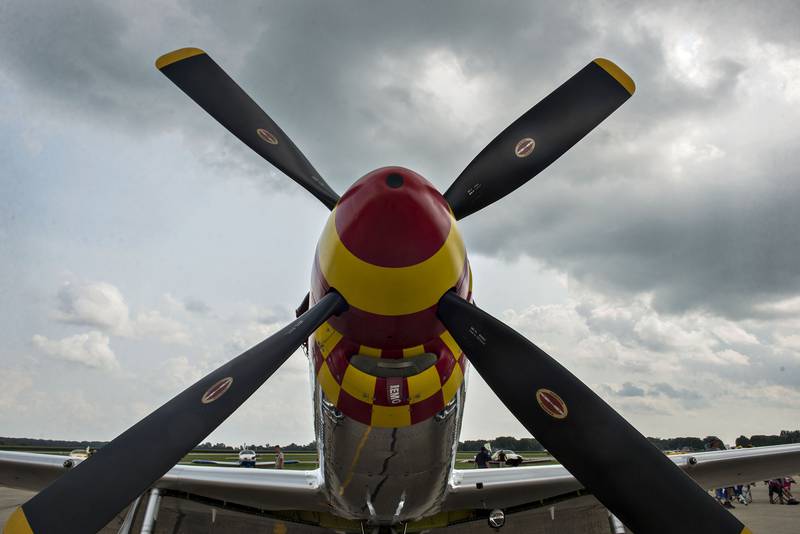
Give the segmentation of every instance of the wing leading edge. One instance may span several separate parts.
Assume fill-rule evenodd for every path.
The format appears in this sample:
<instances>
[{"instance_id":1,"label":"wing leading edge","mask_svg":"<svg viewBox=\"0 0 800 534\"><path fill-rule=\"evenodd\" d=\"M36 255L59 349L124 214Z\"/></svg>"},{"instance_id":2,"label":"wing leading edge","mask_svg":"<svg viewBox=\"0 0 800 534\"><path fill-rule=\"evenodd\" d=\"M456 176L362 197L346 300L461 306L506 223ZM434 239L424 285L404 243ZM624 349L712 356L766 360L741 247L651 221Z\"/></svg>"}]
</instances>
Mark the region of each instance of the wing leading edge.
<instances>
[{"instance_id":1,"label":"wing leading edge","mask_svg":"<svg viewBox=\"0 0 800 534\"><path fill-rule=\"evenodd\" d=\"M454 470L442 510L449 511L472 509L510 508L540 502L574 497L583 491L583 487L562 465L549 465L513 468L462 470ZM669 456L671 460L706 490L741 483L745 483L800 473L800 444L783 445Z\"/></svg>"},{"instance_id":2,"label":"wing leading edge","mask_svg":"<svg viewBox=\"0 0 800 534\"><path fill-rule=\"evenodd\" d=\"M155 483L154 487L230 502L265 510L297 510L325 512L329 510L319 470L307 470L244 469L237 467L228 467L176 465ZM20 452L0 451L0 486L36 491L42 490L67 471L78 465L81 461L65 456Z\"/></svg>"}]
</instances>

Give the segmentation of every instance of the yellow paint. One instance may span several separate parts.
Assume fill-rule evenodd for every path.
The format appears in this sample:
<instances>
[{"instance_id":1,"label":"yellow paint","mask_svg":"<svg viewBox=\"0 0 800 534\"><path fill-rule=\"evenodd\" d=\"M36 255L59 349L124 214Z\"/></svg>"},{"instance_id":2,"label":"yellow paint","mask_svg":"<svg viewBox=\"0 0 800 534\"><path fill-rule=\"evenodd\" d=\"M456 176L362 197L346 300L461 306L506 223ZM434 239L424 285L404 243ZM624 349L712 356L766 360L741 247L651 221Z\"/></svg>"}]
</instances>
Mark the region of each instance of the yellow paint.
<instances>
[{"instance_id":1,"label":"yellow paint","mask_svg":"<svg viewBox=\"0 0 800 534\"><path fill-rule=\"evenodd\" d=\"M424 345L420 345L412 347L403 349L403 356L404 358L416 356L423 354L425 352Z\"/></svg>"},{"instance_id":2,"label":"yellow paint","mask_svg":"<svg viewBox=\"0 0 800 534\"><path fill-rule=\"evenodd\" d=\"M15 511L11 514L4 527L3 534L34 534L29 524L22 507L17 507Z\"/></svg>"},{"instance_id":3,"label":"yellow paint","mask_svg":"<svg viewBox=\"0 0 800 534\"><path fill-rule=\"evenodd\" d=\"M276 522L273 529L273 534L286 534L287 532L287 528L285 523L281 522Z\"/></svg>"},{"instance_id":4,"label":"yellow paint","mask_svg":"<svg viewBox=\"0 0 800 534\"><path fill-rule=\"evenodd\" d=\"M407 426L411 425L411 420L410 405L394 406L389 407L385 406L374 405L372 408L371 425L377 427L384 427L395 428Z\"/></svg>"},{"instance_id":5,"label":"yellow paint","mask_svg":"<svg viewBox=\"0 0 800 534\"><path fill-rule=\"evenodd\" d=\"M456 359L463 353L455 340L449 332L450 331L445 330L440 337L449 349L453 355Z\"/></svg>"},{"instance_id":6,"label":"yellow paint","mask_svg":"<svg viewBox=\"0 0 800 534\"><path fill-rule=\"evenodd\" d=\"M746 527L745 526L741 532L741 534L752 534L752 531L748 528Z\"/></svg>"},{"instance_id":7,"label":"yellow paint","mask_svg":"<svg viewBox=\"0 0 800 534\"><path fill-rule=\"evenodd\" d=\"M407 378L410 402L412 404L422 401L426 399L440 390L441 386L439 374L436 367L433 366L420 373Z\"/></svg>"},{"instance_id":8,"label":"yellow paint","mask_svg":"<svg viewBox=\"0 0 800 534\"><path fill-rule=\"evenodd\" d=\"M340 488L339 495L343 495L344 491L350 483L352 479L355 467L356 466L362 450L366 442L373 427L371 426L367 426L365 431L357 446L353 460L349 469L348 474L345 481Z\"/></svg>"},{"instance_id":9,"label":"yellow paint","mask_svg":"<svg viewBox=\"0 0 800 534\"><path fill-rule=\"evenodd\" d=\"M593 61L605 70L610 75L632 95L635 91L635 84L628 74L624 72L621 68L611 61L604 58L598 58Z\"/></svg>"},{"instance_id":10,"label":"yellow paint","mask_svg":"<svg viewBox=\"0 0 800 534\"><path fill-rule=\"evenodd\" d=\"M318 245L318 258L322 273L329 284L343 295L350 305L373 314L396 316L415 313L435 305L444 293L457 284L465 264L466 253L462 239L453 218L447 239L440 249L428 259L412 266L397 268L376 266L360 259L347 249L339 238L335 225L336 209L329 217Z\"/></svg>"},{"instance_id":11,"label":"yellow paint","mask_svg":"<svg viewBox=\"0 0 800 534\"><path fill-rule=\"evenodd\" d=\"M372 405L376 381L376 377L363 372L352 365L348 365L345 371L341 386L348 393L355 398Z\"/></svg>"},{"instance_id":12,"label":"yellow paint","mask_svg":"<svg viewBox=\"0 0 800 534\"><path fill-rule=\"evenodd\" d=\"M337 332L329 323L325 322L314 332L314 340L319 345L323 358L326 359L330 353L343 337L341 333Z\"/></svg>"},{"instance_id":13,"label":"yellow paint","mask_svg":"<svg viewBox=\"0 0 800 534\"><path fill-rule=\"evenodd\" d=\"M454 397L463 380L463 374L460 366L456 362L456 364L450 376L442 387L442 392L445 405Z\"/></svg>"},{"instance_id":14,"label":"yellow paint","mask_svg":"<svg viewBox=\"0 0 800 534\"><path fill-rule=\"evenodd\" d=\"M325 395L329 401L335 404L338 402L339 395L341 387L340 386L331 372L327 364L324 361L317 376L317 379Z\"/></svg>"},{"instance_id":15,"label":"yellow paint","mask_svg":"<svg viewBox=\"0 0 800 534\"><path fill-rule=\"evenodd\" d=\"M381 349L367 346L365 345L361 345L359 350L359 354L368 356L379 357L381 356Z\"/></svg>"},{"instance_id":16,"label":"yellow paint","mask_svg":"<svg viewBox=\"0 0 800 534\"><path fill-rule=\"evenodd\" d=\"M156 68L160 70L169 65L197 55L205 54L207 53L199 48L183 48L170 52L159 57L156 61Z\"/></svg>"}]
</instances>

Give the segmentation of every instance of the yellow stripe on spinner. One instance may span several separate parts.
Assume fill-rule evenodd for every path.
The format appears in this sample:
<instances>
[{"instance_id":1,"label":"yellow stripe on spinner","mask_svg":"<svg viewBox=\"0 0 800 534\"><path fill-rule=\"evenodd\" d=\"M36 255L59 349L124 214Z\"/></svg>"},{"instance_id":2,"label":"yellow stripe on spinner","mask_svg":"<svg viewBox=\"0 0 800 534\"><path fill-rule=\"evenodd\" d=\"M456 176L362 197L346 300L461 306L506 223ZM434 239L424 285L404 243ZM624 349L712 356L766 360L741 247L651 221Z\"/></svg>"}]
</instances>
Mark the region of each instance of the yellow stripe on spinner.
<instances>
[{"instance_id":1,"label":"yellow stripe on spinner","mask_svg":"<svg viewBox=\"0 0 800 534\"><path fill-rule=\"evenodd\" d=\"M25 515L24 511L20 505L11 515L4 526L3 534L34 534Z\"/></svg>"},{"instance_id":2,"label":"yellow stripe on spinner","mask_svg":"<svg viewBox=\"0 0 800 534\"><path fill-rule=\"evenodd\" d=\"M446 345L456 359L462 354L462 351L455 340L449 332L446 330L439 336Z\"/></svg>"},{"instance_id":3,"label":"yellow stripe on spinner","mask_svg":"<svg viewBox=\"0 0 800 534\"><path fill-rule=\"evenodd\" d=\"M365 345L361 345L359 350L359 354L367 356L377 357L381 357L381 349L367 346Z\"/></svg>"},{"instance_id":4,"label":"yellow stripe on spinner","mask_svg":"<svg viewBox=\"0 0 800 534\"><path fill-rule=\"evenodd\" d=\"M339 292L351 306L370 313L389 316L405 315L418 312L434 306L444 293L456 285L463 271L466 258L466 251L460 234L453 218L446 241L433 256L415 265L397 268L376 266L360 259L347 249L341 241L335 228L335 209L329 217L319 242L318 259L322 273L328 283Z\"/></svg>"},{"instance_id":5,"label":"yellow stripe on spinner","mask_svg":"<svg viewBox=\"0 0 800 534\"><path fill-rule=\"evenodd\" d=\"M413 346L415 347L406 348L402 349L404 358L416 356L423 354L425 351L424 345Z\"/></svg>"},{"instance_id":6,"label":"yellow stripe on spinner","mask_svg":"<svg viewBox=\"0 0 800 534\"><path fill-rule=\"evenodd\" d=\"M327 399L331 402L335 404L338 402L339 395L341 387L332 374L327 364L323 363L317 376L317 379Z\"/></svg>"},{"instance_id":7,"label":"yellow stripe on spinner","mask_svg":"<svg viewBox=\"0 0 800 534\"><path fill-rule=\"evenodd\" d=\"M631 77L618 66L610 60L603 58L598 58L593 61L610 75L632 95L635 93L635 84Z\"/></svg>"},{"instance_id":8,"label":"yellow stripe on spinner","mask_svg":"<svg viewBox=\"0 0 800 534\"><path fill-rule=\"evenodd\" d=\"M441 383L437 367L433 366L420 373L407 378L409 394L409 402L412 404L423 401L441 389Z\"/></svg>"},{"instance_id":9,"label":"yellow stripe on spinner","mask_svg":"<svg viewBox=\"0 0 800 534\"><path fill-rule=\"evenodd\" d=\"M187 47L189 48L183 48L164 54L157 59L155 63L156 68L160 70L169 65L197 55L206 54L206 52L197 48Z\"/></svg>"},{"instance_id":10,"label":"yellow stripe on spinner","mask_svg":"<svg viewBox=\"0 0 800 534\"><path fill-rule=\"evenodd\" d=\"M463 374L460 366L456 363L451 375L442 387L442 391L444 403L447 404L455 395L463 381Z\"/></svg>"},{"instance_id":11,"label":"yellow stripe on spinner","mask_svg":"<svg viewBox=\"0 0 800 534\"><path fill-rule=\"evenodd\" d=\"M342 338L342 334L337 331L327 322L325 322L314 332L314 341L319 345L323 358L325 360Z\"/></svg>"},{"instance_id":12,"label":"yellow stripe on spinner","mask_svg":"<svg viewBox=\"0 0 800 534\"><path fill-rule=\"evenodd\" d=\"M352 365L348 365L345 371L341 386L348 393L355 398L369 404L372 404L374 395L376 381L376 377L363 372Z\"/></svg>"},{"instance_id":13,"label":"yellow stripe on spinner","mask_svg":"<svg viewBox=\"0 0 800 534\"><path fill-rule=\"evenodd\" d=\"M393 407L374 405L372 409L371 421L371 425L376 427L395 428L409 426L411 423L410 405L406 405Z\"/></svg>"}]
</instances>

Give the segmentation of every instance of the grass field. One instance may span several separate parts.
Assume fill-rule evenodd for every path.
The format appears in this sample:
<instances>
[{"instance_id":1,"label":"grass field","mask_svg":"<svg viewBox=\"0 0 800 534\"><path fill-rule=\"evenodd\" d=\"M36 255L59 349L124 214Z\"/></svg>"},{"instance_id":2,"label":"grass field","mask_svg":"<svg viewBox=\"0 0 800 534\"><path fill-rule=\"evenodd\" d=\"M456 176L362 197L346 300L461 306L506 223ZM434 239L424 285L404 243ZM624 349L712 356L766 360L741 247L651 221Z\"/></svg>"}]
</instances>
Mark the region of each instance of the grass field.
<instances>
[{"instance_id":1,"label":"grass field","mask_svg":"<svg viewBox=\"0 0 800 534\"><path fill-rule=\"evenodd\" d=\"M317 453L305 452L284 452L285 460L297 460L298 464L290 464L285 466L286 469L304 470L315 469L318 465ZM239 458L237 452L224 451L220 452L193 452L188 454L181 460L180 464L191 464L192 460L198 459L224 461L235 461ZM46 454L67 455L74 449L24 447L0 447L0 450L11 450ZM476 466L472 462L477 452L457 452L456 469L472 469ZM257 461L274 461L274 453L270 452L258 453ZM544 452L525 452L521 454L526 458L535 458L548 455Z\"/></svg>"}]
</instances>

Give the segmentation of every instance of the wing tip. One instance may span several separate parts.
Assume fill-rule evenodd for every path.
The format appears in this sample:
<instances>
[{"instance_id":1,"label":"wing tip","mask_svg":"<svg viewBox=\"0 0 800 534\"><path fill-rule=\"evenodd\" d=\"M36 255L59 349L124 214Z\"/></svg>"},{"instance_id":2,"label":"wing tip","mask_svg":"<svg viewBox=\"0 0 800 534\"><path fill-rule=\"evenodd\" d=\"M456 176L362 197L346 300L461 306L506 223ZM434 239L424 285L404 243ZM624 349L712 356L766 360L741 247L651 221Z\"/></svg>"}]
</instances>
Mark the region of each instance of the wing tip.
<instances>
[{"instance_id":1,"label":"wing tip","mask_svg":"<svg viewBox=\"0 0 800 534\"><path fill-rule=\"evenodd\" d=\"M20 506L13 512L7 521L3 530L3 534L34 534L25 515L23 508Z\"/></svg>"},{"instance_id":2,"label":"wing tip","mask_svg":"<svg viewBox=\"0 0 800 534\"><path fill-rule=\"evenodd\" d=\"M165 67L172 64L197 55L206 54L204 50L198 48L188 47L175 50L167 53L161 56L156 60L155 65L157 69L161 70Z\"/></svg>"},{"instance_id":3,"label":"wing tip","mask_svg":"<svg viewBox=\"0 0 800 534\"><path fill-rule=\"evenodd\" d=\"M635 91L635 84L631 77L617 65L613 62L605 58L596 58L593 62L602 68L620 84L627 90L630 95L633 95Z\"/></svg>"}]
</instances>

